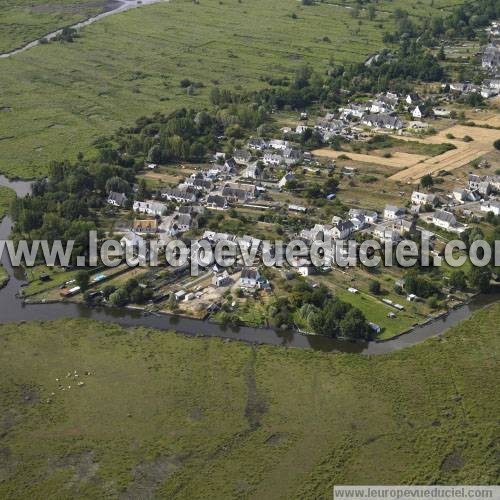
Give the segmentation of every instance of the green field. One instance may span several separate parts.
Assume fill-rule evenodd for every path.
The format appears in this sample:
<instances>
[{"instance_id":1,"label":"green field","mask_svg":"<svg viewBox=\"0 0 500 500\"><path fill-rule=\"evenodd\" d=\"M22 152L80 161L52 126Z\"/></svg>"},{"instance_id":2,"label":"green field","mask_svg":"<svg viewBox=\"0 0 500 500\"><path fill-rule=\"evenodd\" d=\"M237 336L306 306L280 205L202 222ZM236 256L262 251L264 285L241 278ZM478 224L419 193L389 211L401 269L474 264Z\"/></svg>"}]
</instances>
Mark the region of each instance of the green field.
<instances>
[{"instance_id":1,"label":"green field","mask_svg":"<svg viewBox=\"0 0 500 500\"><path fill-rule=\"evenodd\" d=\"M6 213L12 200L15 198L15 194L13 190L0 186L0 221ZM4 268L0 264L0 290L7 283L8 277L7 273Z\"/></svg>"},{"instance_id":2,"label":"green field","mask_svg":"<svg viewBox=\"0 0 500 500\"><path fill-rule=\"evenodd\" d=\"M78 22L103 11L107 0L94 0L90 2L86 0L2 0L0 12L0 24L3 28L0 32L0 53L9 51L18 48L55 30Z\"/></svg>"},{"instance_id":3,"label":"green field","mask_svg":"<svg viewBox=\"0 0 500 500\"><path fill-rule=\"evenodd\" d=\"M81 37L72 43L53 42L0 61L0 171L27 178L42 175L51 160L75 157L79 151L87 152L95 136L112 132L122 125L131 125L138 116L180 107L206 104L209 90L216 83L223 87L249 90L264 85L258 77L288 74L295 68L306 63L324 70L330 61L361 61L382 47L382 34L393 26L388 14L381 13L377 20L353 19L349 9L325 4L304 8L295 0L266 0L230 1L206 0L198 4L187 0L173 0L168 3L149 6L109 17L81 30ZM203 85L194 96L188 96L178 83L186 77Z\"/></svg>"},{"instance_id":4,"label":"green field","mask_svg":"<svg viewBox=\"0 0 500 500\"><path fill-rule=\"evenodd\" d=\"M7 187L0 186L0 221L8 210L11 203L15 198L15 192Z\"/></svg>"},{"instance_id":5,"label":"green field","mask_svg":"<svg viewBox=\"0 0 500 500\"><path fill-rule=\"evenodd\" d=\"M8 274L2 265L0 263L0 289L4 287L6 285L9 280L9 278Z\"/></svg>"},{"instance_id":6,"label":"green field","mask_svg":"<svg viewBox=\"0 0 500 500\"><path fill-rule=\"evenodd\" d=\"M267 347L254 348L238 343L197 339L142 329L130 330L86 320L76 320L0 326L0 497L5 498L190 498L330 498L333 484L496 484L498 480L498 416L500 409L498 390L500 342L500 305L496 305L450 331L442 341L435 339L398 353L374 358Z\"/></svg>"}]
</instances>

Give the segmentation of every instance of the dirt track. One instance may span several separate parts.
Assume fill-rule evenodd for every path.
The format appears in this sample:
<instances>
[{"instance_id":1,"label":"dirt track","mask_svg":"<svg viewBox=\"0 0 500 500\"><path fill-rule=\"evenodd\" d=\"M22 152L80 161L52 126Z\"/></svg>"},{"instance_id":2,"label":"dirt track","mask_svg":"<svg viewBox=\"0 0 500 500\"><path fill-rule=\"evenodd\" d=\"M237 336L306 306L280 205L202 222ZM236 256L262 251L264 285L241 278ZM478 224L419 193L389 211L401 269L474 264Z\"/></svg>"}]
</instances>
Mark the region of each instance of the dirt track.
<instances>
[{"instance_id":1,"label":"dirt track","mask_svg":"<svg viewBox=\"0 0 500 500\"><path fill-rule=\"evenodd\" d=\"M385 158L381 156L360 154L348 152L336 151L327 148L324 148L313 151L314 156L320 156L335 159L342 155L347 155L351 160L391 167L398 169L409 167L427 159L429 157L421 155L397 152L398 153L393 153L391 158Z\"/></svg>"},{"instance_id":2,"label":"dirt track","mask_svg":"<svg viewBox=\"0 0 500 500\"><path fill-rule=\"evenodd\" d=\"M438 156L430 157L420 155L403 153L393 153L392 158L385 158L381 156L340 152L325 148L313 151L314 155L335 159L342 155L346 155L352 160L394 168L400 170L391 176L390 180L417 184L424 175L441 171L452 171L463 166L493 150L493 144L495 140L500 139L500 130L456 125L424 139L404 136L394 136L399 139L409 141L415 141L427 144L437 144L450 143L455 145L456 149L448 151ZM500 126L500 116L496 115L487 120L477 121L478 125ZM469 136L474 140L468 143L462 140L464 136ZM447 134L452 134L455 139L448 139Z\"/></svg>"},{"instance_id":3,"label":"dirt track","mask_svg":"<svg viewBox=\"0 0 500 500\"><path fill-rule=\"evenodd\" d=\"M492 129L488 129L477 127L470 127L458 125L442 131L438 134L424 139L420 142L438 144L447 142L455 145L457 149L446 152L441 155L427 159L421 163L409 167L393 175L388 179L396 181L417 183L421 177L427 174L442 171L452 171L465 165L489 152L493 149L493 142L500 138L500 131ZM448 134L460 139L467 135L475 139L471 142L464 142L463 140L449 139ZM488 122L491 123L496 123L496 118ZM408 140L414 140L410 138L405 138Z\"/></svg>"}]
</instances>

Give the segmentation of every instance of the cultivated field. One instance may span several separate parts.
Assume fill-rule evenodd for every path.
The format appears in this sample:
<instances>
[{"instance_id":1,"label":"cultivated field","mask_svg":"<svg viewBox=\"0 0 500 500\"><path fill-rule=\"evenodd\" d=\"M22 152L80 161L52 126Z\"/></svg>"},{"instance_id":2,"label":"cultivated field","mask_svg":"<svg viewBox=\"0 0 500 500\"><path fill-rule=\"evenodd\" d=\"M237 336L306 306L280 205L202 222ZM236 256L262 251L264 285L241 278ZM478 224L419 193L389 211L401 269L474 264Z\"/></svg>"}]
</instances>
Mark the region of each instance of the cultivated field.
<instances>
[{"instance_id":1,"label":"cultivated field","mask_svg":"<svg viewBox=\"0 0 500 500\"><path fill-rule=\"evenodd\" d=\"M350 159L358 162L374 164L397 169L406 168L428 159L427 156L399 152L393 153L391 157L387 158L374 154L370 155L341 151L336 151L329 148L324 148L313 151L314 155L327 158L337 159L341 156L346 156Z\"/></svg>"},{"instance_id":2,"label":"cultivated field","mask_svg":"<svg viewBox=\"0 0 500 500\"><path fill-rule=\"evenodd\" d=\"M427 159L423 162L410 167L395 174L389 178L391 180L405 182L417 183L426 174L432 174L442 171L453 171L494 150L493 144L495 140L500 139L500 132L499 130L457 125L439 132L437 135L425 138L421 142L436 144L442 143L447 141L455 145L457 149L449 151L439 156ZM466 136L472 137L473 141L467 142L459 140ZM496 120L492 119L487 122L493 126ZM456 139L451 139L447 137L450 133Z\"/></svg>"},{"instance_id":3,"label":"cultivated field","mask_svg":"<svg viewBox=\"0 0 500 500\"><path fill-rule=\"evenodd\" d=\"M447 143L453 144L456 148L435 156L430 156L400 152L392 152L389 158L382 156L380 151L376 151L371 154L360 154L347 151L336 151L329 148L323 148L312 152L317 156L336 159L345 156L354 161L373 165L377 165L398 170L388 178L394 181L416 183L426 174L434 174L441 171L453 171L468 164L473 161L494 151L493 142L500 138L500 130L460 125L456 125L440 131L435 135L422 138L416 138L405 136L397 136L398 140L417 142L421 145L439 145ZM495 126L498 122L498 115L476 124ZM467 136L473 139L470 143L462 139Z\"/></svg>"},{"instance_id":4,"label":"cultivated field","mask_svg":"<svg viewBox=\"0 0 500 500\"><path fill-rule=\"evenodd\" d=\"M500 305L496 305L450 332L442 341L434 340L395 354L373 358L266 347L253 348L242 344L190 338L147 330L124 330L116 326L77 320L0 326L0 497L5 498L195 498L214 499L239 498L331 498L332 484L495 484L498 479L498 391L500 338L498 328Z\"/></svg>"}]
</instances>

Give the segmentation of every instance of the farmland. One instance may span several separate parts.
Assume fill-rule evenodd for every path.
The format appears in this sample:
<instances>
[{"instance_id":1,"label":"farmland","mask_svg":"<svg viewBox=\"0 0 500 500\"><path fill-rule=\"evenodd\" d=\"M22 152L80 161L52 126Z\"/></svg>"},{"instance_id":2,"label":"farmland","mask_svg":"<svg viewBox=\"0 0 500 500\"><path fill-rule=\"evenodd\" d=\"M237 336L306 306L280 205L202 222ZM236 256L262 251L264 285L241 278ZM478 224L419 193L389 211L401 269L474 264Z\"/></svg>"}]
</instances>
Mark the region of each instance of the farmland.
<instances>
[{"instance_id":1,"label":"farmland","mask_svg":"<svg viewBox=\"0 0 500 500\"><path fill-rule=\"evenodd\" d=\"M394 181L413 182L418 183L420 178L429 173L434 174L441 171L452 171L461 167L493 151L493 143L500 135L499 131L495 129L488 129L477 127L471 127L460 125L456 125L445 130L434 136L428 137L422 141L431 144L436 144L447 141L457 146L455 150L451 150L436 157L430 158L407 169L397 173L389 178ZM468 136L474 139L470 142L464 142L462 138ZM492 123L497 122L491 119Z\"/></svg>"},{"instance_id":2,"label":"farmland","mask_svg":"<svg viewBox=\"0 0 500 500\"><path fill-rule=\"evenodd\" d=\"M394 170L388 180L404 182L417 183L426 174L436 174L442 171L451 172L467 165L473 161L494 152L493 142L500 136L498 129L458 125L454 125L444 129L438 133L424 138L414 138L406 136L398 136L397 141L398 146L391 150L389 155L383 156L382 153L389 151L385 149L362 153L357 153L333 150L328 148L324 148L314 151L317 156L336 159L346 157L355 162L386 167ZM413 148L401 147L403 141L411 142L415 151L426 151L431 154L419 154L408 152ZM482 123L494 127L497 122L495 117ZM434 156L432 151L438 151L440 147L444 152ZM468 143L462 139L468 135L472 140ZM446 149L446 145L452 145L453 149Z\"/></svg>"},{"instance_id":3,"label":"farmland","mask_svg":"<svg viewBox=\"0 0 500 500\"><path fill-rule=\"evenodd\" d=\"M333 484L411 484L494 484L498 478L498 363L500 306L495 305L449 332L442 341L433 340L395 354L372 358L265 347L254 348L243 344L190 338L147 330L124 330L116 326L76 320L0 326L0 336L1 472L0 494L3 498L22 497L95 498L99 497L254 498L329 498Z\"/></svg>"}]
</instances>

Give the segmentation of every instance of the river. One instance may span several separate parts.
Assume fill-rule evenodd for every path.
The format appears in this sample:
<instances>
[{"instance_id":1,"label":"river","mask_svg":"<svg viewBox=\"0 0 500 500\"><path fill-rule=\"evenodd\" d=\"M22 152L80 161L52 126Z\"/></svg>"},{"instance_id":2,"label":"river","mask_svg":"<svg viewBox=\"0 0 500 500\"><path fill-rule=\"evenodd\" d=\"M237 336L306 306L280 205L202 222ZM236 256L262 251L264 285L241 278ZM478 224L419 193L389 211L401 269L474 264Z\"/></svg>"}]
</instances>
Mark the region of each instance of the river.
<instances>
[{"instance_id":1,"label":"river","mask_svg":"<svg viewBox=\"0 0 500 500\"><path fill-rule=\"evenodd\" d=\"M270 329L243 327L223 327L212 322L166 314L145 313L128 309L101 307L89 307L83 304L65 303L37 304L25 304L15 296L25 282L23 270L11 266L8 256L4 254L0 260L10 276L10 281L0 292L0 323L41 320L54 320L62 318L84 318L115 323L125 327L147 327L167 331L175 331L191 336L224 338L252 343L311 349L328 352L357 353L367 355L380 355L400 350L417 344L429 338L438 336L461 321L468 318L473 312L499 299L499 294L494 294L477 297L470 303L450 312L447 316L415 329L397 338L382 342L377 341L358 343L330 339L325 337L304 335L291 331L277 331ZM20 198L30 193L30 183L23 181L11 181L0 175L0 185L12 188ZM4 217L0 225L0 240L7 240L12 228L12 223L9 217Z\"/></svg>"},{"instance_id":2,"label":"river","mask_svg":"<svg viewBox=\"0 0 500 500\"><path fill-rule=\"evenodd\" d=\"M169 0L117 0L111 3L111 8L100 14L90 17L85 20L68 27L75 29L79 29L89 25L106 17L140 7ZM48 41L52 40L63 32L63 28L62 28L30 42L23 46L6 53L0 53L0 58L5 58L10 57L28 50L40 44L41 40L44 39Z\"/></svg>"}]
</instances>

